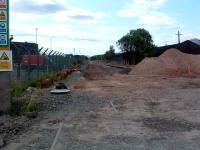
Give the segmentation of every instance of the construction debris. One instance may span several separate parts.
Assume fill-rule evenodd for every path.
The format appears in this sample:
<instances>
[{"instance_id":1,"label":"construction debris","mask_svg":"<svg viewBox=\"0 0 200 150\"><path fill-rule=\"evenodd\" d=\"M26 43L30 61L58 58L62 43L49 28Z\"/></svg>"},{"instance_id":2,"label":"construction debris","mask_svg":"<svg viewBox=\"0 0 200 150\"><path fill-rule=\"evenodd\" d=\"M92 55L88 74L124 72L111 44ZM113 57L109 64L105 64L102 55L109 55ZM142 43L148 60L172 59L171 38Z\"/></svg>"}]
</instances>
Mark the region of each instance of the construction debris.
<instances>
[{"instance_id":1,"label":"construction debris","mask_svg":"<svg viewBox=\"0 0 200 150\"><path fill-rule=\"evenodd\" d=\"M58 83L55 87L55 89L50 91L52 92L50 93L55 94L65 94L70 92L70 91L64 83Z\"/></svg>"},{"instance_id":2,"label":"construction debris","mask_svg":"<svg viewBox=\"0 0 200 150\"><path fill-rule=\"evenodd\" d=\"M52 86L53 84L57 82L65 79L71 74L75 71L77 71L80 66L78 65L73 65L66 69L63 69L63 70L56 73L57 74L52 77L46 78L41 80L40 83L42 89L48 88Z\"/></svg>"}]
</instances>

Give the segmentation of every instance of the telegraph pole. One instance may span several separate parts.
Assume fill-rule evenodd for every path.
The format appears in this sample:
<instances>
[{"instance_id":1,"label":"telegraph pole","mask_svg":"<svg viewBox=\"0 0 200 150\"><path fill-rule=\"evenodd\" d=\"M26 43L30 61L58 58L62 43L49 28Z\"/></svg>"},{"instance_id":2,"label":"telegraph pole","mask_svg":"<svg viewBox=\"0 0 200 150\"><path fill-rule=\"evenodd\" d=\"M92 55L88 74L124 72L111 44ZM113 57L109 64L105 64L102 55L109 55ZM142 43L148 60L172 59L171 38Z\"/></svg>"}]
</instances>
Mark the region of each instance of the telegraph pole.
<instances>
[{"instance_id":1,"label":"telegraph pole","mask_svg":"<svg viewBox=\"0 0 200 150\"><path fill-rule=\"evenodd\" d=\"M39 59L40 56L40 53L38 48L39 48L37 43L38 29L39 28L35 28L36 32L36 38L37 52L37 78L39 78L39 66L40 60L39 62L40 57Z\"/></svg>"},{"instance_id":2,"label":"telegraph pole","mask_svg":"<svg viewBox=\"0 0 200 150\"><path fill-rule=\"evenodd\" d=\"M50 50L52 50L52 38L50 38Z\"/></svg>"},{"instance_id":3,"label":"telegraph pole","mask_svg":"<svg viewBox=\"0 0 200 150\"><path fill-rule=\"evenodd\" d=\"M74 47L74 57L76 53L76 49Z\"/></svg>"},{"instance_id":4,"label":"telegraph pole","mask_svg":"<svg viewBox=\"0 0 200 150\"><path fill-rule=\"evenodd\" d=\"M37 42L38 38L37 40L38 34L38 28L35 28L36 32L36 45L37 43Z\"/></svg>"},{"instance_id":5,"label":"telegraph pole","mask_svg":"<svg viewBox=\"0 0 200 150\"><path fill-rule=\"evenodd\" d=\"M180 39L182 34L181 34L179 30L177 34L176 34L178 37L178 44L180 44L181 40L182 39Z\"/></svg>"}]
</instances>

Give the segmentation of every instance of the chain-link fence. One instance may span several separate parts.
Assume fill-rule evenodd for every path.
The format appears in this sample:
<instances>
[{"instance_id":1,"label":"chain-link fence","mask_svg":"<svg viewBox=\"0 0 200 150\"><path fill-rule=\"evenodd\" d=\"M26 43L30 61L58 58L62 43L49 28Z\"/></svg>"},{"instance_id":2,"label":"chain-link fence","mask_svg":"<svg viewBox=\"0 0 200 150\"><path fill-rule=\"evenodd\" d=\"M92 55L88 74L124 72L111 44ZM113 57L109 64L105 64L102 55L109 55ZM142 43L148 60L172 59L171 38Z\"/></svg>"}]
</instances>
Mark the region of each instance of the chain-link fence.
<instances>
[{"instance_id":1,"label":"chain-link fence","mask_svg":"<svg viewBox=\"0 0 200 150\"><path fill-rule=\"evenodd\" d=\"M51 74L59 71L71 65L80 63L86 60L87 58L88 57L78 55L66 54L56 51L43 48L38 48L38 45L33 43L26 43L12 42L11 44L11 48L13 51L13 71L11 72L11 76L12 82L18 81L20 82L24 82L28 80L37 79L43 76Z\"/></svg>"}]
</instances>

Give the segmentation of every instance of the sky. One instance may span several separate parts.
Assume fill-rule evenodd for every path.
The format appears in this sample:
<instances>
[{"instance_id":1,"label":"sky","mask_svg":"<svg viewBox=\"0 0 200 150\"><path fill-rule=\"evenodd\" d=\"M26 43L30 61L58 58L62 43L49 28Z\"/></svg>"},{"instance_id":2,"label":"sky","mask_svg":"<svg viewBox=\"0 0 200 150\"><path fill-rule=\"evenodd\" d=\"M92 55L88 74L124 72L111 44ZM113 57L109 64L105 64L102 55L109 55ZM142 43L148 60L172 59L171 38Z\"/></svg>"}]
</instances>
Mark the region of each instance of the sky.
<instances>
[{"instance_id":1,"label":"sky","mask_svg":"<svg viewBox=\"0 0 200 150\"><path fill-rule=\"evenodd\" d=\"M153 38L155 45L159 46L177 43L177 36L176 34L179 29L182 34L181 41L183 41L194 38L200 38L200 19L199 15L200 5L200 0L40 0L10 0L10 34L14 36L14 41L26 42L36 42L36 27L37 29L37 40L39 47L43 47L66 53L67 54L73 53L77 54L90 56L104 53L108 50L110 45L114 45L117 52L121 51L117 47L116 43L119 39L133 29L144 28L149 31Z\"/></svg>"}]
</instances>

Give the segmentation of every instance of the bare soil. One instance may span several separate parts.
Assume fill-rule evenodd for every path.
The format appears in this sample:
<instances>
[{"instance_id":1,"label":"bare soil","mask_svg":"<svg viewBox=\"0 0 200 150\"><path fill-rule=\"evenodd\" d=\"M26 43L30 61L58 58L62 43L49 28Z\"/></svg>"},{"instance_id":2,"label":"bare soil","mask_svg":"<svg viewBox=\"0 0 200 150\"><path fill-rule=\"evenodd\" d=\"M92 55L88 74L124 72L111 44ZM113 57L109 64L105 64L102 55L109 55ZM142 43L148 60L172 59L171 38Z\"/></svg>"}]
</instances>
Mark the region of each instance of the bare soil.
<instances>
[{"instance_id":1,"label":"bare soil","mask_svg":"<svg viewBox=\"0 0 200 150\"><path fill-rule=\"evenodd\" d=\"M49 94L50 89L39 91L42 95L37 99L41 104L40 120L26 130L20 134L15 136L12 140L8 141L7 146L3 150L49 150L52 144L61 122L64 124L56 146L56 150L89 150L87 149L96 150L134 150L198 150L200 146L200 78L187 78L157 75L148 75L126 74L122 73L123 67L121 68L93 63L86 66L82 73L74 73L71 78L65 81L72 91L71 95L63 95L55 96Z\"/></svg>"}]
</instances>

